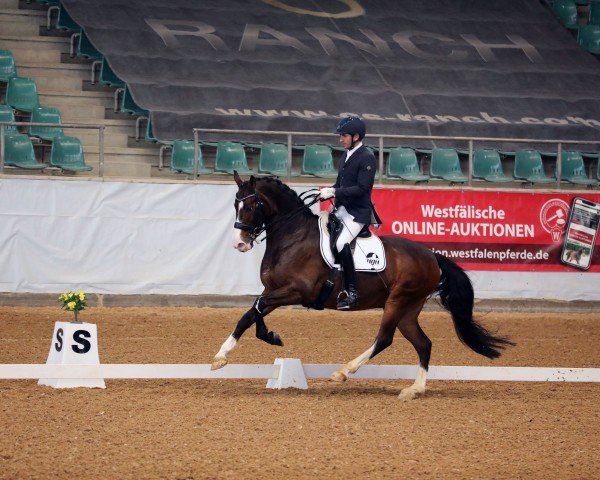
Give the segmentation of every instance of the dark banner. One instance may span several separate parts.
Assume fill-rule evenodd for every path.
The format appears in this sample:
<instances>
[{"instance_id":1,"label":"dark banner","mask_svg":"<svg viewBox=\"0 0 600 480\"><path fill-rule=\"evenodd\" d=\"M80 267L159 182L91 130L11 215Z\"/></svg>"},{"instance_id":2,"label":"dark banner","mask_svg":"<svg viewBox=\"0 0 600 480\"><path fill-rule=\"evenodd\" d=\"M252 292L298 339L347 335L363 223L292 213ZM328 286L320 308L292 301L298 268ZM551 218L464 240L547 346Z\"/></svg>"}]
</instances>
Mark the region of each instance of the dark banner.
<instances>
[{"instance_id":1,"label":"dark banner","mask_svg":"<svg viewBox=\"0 0 600 480\"><path fill-rule=\"evenodd\" d=\"M578 46L572 34L560 24L554 14L537 0L487 0L483 1L415 0L206 0L198 1L182 0L133 2L122 0L63 0L63 4L106 58L116 74L130 85L134 99L140 106L151 111L155 134L159 139L192 138L192 127L330 132L340 116L351 113L363 116L372 133L597 140L600 132L600 62Z\"/></svg>"}]
</instances>

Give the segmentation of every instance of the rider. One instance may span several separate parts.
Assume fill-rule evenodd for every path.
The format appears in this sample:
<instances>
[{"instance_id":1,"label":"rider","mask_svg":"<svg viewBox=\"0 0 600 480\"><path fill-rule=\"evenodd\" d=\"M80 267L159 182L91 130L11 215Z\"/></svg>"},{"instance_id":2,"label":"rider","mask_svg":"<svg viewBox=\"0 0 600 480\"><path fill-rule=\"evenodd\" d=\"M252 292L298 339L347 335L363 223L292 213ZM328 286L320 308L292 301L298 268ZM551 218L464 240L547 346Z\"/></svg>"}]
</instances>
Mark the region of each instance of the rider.
<instances>
[{"instance_id":1,"label":"rider","mask_svg":"<svg viewBox=\"0 0 600 480\"><path fill-rule=\"evenodd\" d=\"M335 214L344 226L337 240L336 245L343 273L344 287L346 296L336 304L338 309L349 309L358 305L358 294L356 286L356 274L350 244L366 224L370 224L372 212L371 193L374 182L376 167L376 161L373 153L361 143L366 133L365 123L358 117L350 116L343 119L338 123L335 133L339 134L339 141L346 150L344 158L340 159L339 170L336 182L332 187L326 187L320 190L320 198L324 200L335 197Z\"/></svg>"}]
</instances>

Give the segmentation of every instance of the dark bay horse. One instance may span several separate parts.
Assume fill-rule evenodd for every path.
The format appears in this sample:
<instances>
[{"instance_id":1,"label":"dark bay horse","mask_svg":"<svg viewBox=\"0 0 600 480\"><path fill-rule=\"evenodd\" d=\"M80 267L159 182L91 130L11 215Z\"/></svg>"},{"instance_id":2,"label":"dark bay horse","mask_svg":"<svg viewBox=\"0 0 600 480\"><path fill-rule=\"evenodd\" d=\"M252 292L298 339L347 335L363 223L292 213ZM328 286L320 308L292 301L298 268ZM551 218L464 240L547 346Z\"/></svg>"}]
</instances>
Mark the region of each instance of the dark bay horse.
<instances>
[{"instance_id":1,"label":"dark bay horse","mask_svg":"<svg viewBox=\"0 0 600 480\"><path fill-rule=\"evenodd\" d=\"M512 343L505 338L494 336L473 319L474 292L470 280L464 271L445 256L432 252L424 246L401 237L385 236L381 238L386 251L387 267L381 274L370 273L357 273L360 303L356 310L383 308L383 317L373 344L363 353L331 375L333 380L344 381L364 364L391 344L396 328L414 346L419 358L419 370L414 384L402 390L399 398L410 399L424 392L432 343L420 327L418 317L427 299L433 294L438 293L443 306L451 313L456 331L462 342L477 353L492 359L500 356L500 349ZM283 346L280 336L266 327L264 317L278 307L289 305L312 306L324 282L328 279L329 268L321 257L317 217L294 191L275 177L252 177L244 182L235 171L234 178L239 188L235 198L236 221L234 227L234 247L241 252L250 251L257 236L264 231L267 236L266 251L261 265L260 274L264 289L253 305L241 318L214 358L212 368L217 369L227 365L227 357L247 329L255 324L257 337L272 345ZM336 298L341 286L338 278L332 293L325 303L325 308L336 309Z\"/></svg>"}]
</instances>

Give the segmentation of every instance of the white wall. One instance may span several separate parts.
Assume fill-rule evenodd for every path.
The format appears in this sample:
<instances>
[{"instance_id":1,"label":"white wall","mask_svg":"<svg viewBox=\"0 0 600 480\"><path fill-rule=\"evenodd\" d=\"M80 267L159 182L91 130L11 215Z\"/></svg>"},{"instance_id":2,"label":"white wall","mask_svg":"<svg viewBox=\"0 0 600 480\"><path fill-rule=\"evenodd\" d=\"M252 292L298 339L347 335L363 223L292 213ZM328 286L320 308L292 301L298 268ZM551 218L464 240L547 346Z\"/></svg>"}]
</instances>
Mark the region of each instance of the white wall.
<instances>
[{"instance_id":1,"label":"white wall","mask_svg":"<svg viewBox=\"0 0 600 480\"><path fill-rule=\"evenodd\" d=\"M234 219L233 199L237 188L233 185L137 183L91 180L33 179L5 178L0 181L0 292L54 293L75 289L91 293L130 294L210 294L231 295L258 294L262 290L258 273L265 246L259 245L247 253L238 253L232 246L231 238ZM478 298L543 298L563 300L600 300L600 275L587 273L551 274L516 272L470 272Z\"/></svg>"}]
</instances>

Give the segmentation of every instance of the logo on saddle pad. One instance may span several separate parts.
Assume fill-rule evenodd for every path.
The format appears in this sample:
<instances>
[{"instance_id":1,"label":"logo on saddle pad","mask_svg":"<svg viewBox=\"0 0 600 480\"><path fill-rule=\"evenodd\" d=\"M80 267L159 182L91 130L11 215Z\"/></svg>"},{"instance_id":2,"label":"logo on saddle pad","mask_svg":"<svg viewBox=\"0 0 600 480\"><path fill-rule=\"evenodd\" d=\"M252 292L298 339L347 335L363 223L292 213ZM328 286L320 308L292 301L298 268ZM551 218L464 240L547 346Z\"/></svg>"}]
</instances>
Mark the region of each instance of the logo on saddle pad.
<instances>
[{"instance_id":1,"label":"logo on saddle pad","mask_svg":"<svg viewBox=\"0 0 600 480\"><path fill-rule=\"evenodd\" d=\"M380 238L375 235L365 238L357 238L353 256L356 271L367 272L379 272L384 270L386 266L386 261L384 248ZM330 242L329 233L327 229L328 216L328 212L321 212L319 216L320 245L321 255L329 267L334 268L340 268L339 264L336 264L330 247Z\"/></svg>"},{"instance_id":2,"label":"logo on saddle pad","mask_svg":"<svg viewBox=\"0 0 600 480\"><path fill-rule=\"evenodd\" d=\"M370 252L366 255L367 264L368 263L374 266L378 266L380 261L378 256L376 253Z\"/></svg>"}]
</instances>

